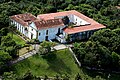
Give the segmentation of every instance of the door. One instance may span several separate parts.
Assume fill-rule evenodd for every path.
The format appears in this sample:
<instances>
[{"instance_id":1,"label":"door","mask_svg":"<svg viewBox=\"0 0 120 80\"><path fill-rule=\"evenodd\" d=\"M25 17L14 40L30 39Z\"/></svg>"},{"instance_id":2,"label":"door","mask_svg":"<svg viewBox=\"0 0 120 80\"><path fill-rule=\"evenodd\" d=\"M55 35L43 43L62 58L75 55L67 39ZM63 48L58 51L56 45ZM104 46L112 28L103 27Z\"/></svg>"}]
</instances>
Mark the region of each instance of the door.
<instances>
[{"instance_id":1,"label":"door","mask_svg":"<svg viewBox=\"0 0 120 80\"><path fill-rule=\"evenodd\" d=\"M45 40L48 41L48 36L47 37L46 35Z\"/></svg>"},{"instance_id":2,"label":"door","mask_svg":"<svg viewBox=\"0 0 120 80\"><path fill-rule=\"evenodd\" d=\"M31 32L31 39L33 39L33 34Z\"/></svg>"},{"instance_id":3,"label":"door","mask_svg":"<svg viewBox=\"0 0 120 80\"><path fill-rule=\"evenodd\" d=\"M60 34L60 28L58 28L58 34Z\"/></svg>"}]
</instances>

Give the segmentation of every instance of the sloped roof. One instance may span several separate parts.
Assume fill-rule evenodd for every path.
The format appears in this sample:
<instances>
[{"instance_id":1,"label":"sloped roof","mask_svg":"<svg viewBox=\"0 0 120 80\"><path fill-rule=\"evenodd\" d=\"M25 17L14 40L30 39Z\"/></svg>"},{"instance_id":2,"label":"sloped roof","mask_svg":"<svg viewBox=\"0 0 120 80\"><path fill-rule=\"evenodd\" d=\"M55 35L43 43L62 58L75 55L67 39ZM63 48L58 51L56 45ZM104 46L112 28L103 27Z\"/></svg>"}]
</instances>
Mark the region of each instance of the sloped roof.
<instances>
[{"instance_id":1,"label":"sloped roof","mask_svg":"<svg viewBox=\"0 0 120 80\"><path fill-rule=\"evenodd\" d=\"M54 19L56 17L63 16L67 16L73 14L71 15L75 15L89 23L90 23L90 25L80 26L72 28L65 28L64 31L65 32L69 34L71 34L85 31L98 29L105 28L105 26L88 17L79 12L75 10L70 10L72 11L68 11L53 13L45 14L41 14L36 17L39 19L45 20Z\"/></svg>"},{"instance_id":2,"label":"sloped roof","mask_svg":"<svg viewBox=\"0 0 120 80\"><path fill-rule=\"evenodd\" d=\"M72 28L65 28L64 31L65 32L68 34L74 34L75 33L87 31L100 29L103 28L104 28L106 27L101 24L92 24L94 25L89 25L76 27Z\"/></svg>"},{"instance_id":3,"label":"sloped roof","mask_svg":"<svg viewBox=\"0 0 120 80\"><path fill-rule=\"evenodd\" d=\"M59 12L55 13L43 14L38 15L37 18L33 15L29 13L14 15L15 16L10 16L10 18L14 20L24 26L28 26L30 24L28 23L34 22L37 28L38 29L42 29L54 27L60 26L64 26L64 24L62 20L63 19L56 18L54 17L66 16L71 15L75 15L89 23L90 23L90 25L80 26L72 28L65 28L64 31L66 33L71 34L85 31L98 29L105 28L105 26L88 17L77 11L73 10L69 11Z\"/></svg>"},{"instance_id":4,"label":"sloped roof","mask_svg":"<svg viewBox=\"0 0 120 80\"><path fill-rule=\"evenodd\" d=\"M48 20L41 20L43 21L38 20L34 21L35 26L36 24L37 29L40 29L38 30L42 29L55 27L60 26L64 26L64 24L62 20L60 19L50 19Z\"/></svg>"},{"instance_id":5,"label":"sloped roof","mask_svg":"<svg viewBox=\"0 0 120 80\"><path fill-rule=\"evenodd\" d=\"M23 13L25 14L21 14L10 16L10 19L14 20L24 26L28 26L30 22L37 20L37 18L33 15L29 13Z\"/></svg>"}]
</instances>

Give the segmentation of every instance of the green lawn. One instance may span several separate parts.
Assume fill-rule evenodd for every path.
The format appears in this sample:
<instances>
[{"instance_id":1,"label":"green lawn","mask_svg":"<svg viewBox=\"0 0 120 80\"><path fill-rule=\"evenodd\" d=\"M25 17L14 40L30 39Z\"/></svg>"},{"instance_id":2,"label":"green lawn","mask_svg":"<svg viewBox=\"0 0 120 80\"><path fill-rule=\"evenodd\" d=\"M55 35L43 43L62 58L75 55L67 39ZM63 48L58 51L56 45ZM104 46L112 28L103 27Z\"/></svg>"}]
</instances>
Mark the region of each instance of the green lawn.
<instances>
[{"instance_id":1,"label":"green lawn","mask_svg":"<svg viewBox=\"0 0 120 80\"><path fill-rule=\"evenodd\" d=\"M66 50L62 50L55 52L50 53L49 55L43 56L37 55L37 54L31 57L29 57L29 58L18 63L13 65L12 68L15 73L19 76L23 76L28 70L31 70L32 74L38 76L42 76L46 75L50 77L54 77L56 74L60 76L66 74L70 77L70 80L75 80L75 76L79 73L83 80L107 80L107 76L108 74L99 73L95 73L92 71L88 71L80 68L76 65L74 60L69 50L67 48ZM120 78L120 76L118 75L112 74L112 77L111 75L110 80L119 80ZM98 78L101 76L103 78Z\"/></svg>"},{"instance_id":2,"label":"green lawn","mask_svg":"<svg viewBox=\"0 0 120 80\"><path fill-rule=\"evenodd\" d=\"M13 36L13 40L18 44L23 45L25 44L25 41L15 34L11 32L10 32L7 34Z\"/></svg>"},{"instance_id":3,"label":"green lawn","mask_svg":"<svg viewBox=\"0 0 120 80\"><path fill-rule=\"evenodd\" d=\"M26 44L25 41L15 34L11 32L10 32L7 34L13 37L13 39L16 43L17 44L24 46ZM20 56L28 52L27 48L26 50L27 47L22 47L24 48L19 49L19 56ZM30 50L33 50L33 48L34 47L30 46Z\"/></svg>"},{"instance_id":4,"label":"green lawn","mask_svg":"<svg viewBox=\"0 0 120 80\"><path fill-rule=\"evenodd\" d=\"M59 51L50 53L50 54L43 57L38 55L35 55L25 60L18 63L13 66L14 68L15 73L20 76L24 75L28 70L32 70L30 71L35 75L40 76L49 75L47 76L52 76L52 77L56 75L56 74L61 75L68 74L72 80L74 80L75 75L80 72L80 70L76 64L75 63L73 58L72 57L70 52L68 51L70 50L61 50Z\"/></svg>"}]
</instances>

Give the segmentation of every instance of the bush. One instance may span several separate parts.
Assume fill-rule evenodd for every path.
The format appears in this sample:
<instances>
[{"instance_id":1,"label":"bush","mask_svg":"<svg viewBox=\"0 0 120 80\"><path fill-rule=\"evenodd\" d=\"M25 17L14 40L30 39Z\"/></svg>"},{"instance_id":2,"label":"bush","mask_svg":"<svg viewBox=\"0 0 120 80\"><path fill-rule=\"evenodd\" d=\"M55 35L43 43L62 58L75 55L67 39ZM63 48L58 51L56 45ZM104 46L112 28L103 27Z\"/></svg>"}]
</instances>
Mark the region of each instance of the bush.
<instances>
[{"instance_id":1,"label":"bush","mask_svg":"<svg viewBox=\"0 0 120 80\"><path fill-rule=\"evenodd\" d=\"M33 40L29 40L25 43L28 44L40 44L39 40L37 39L31 39Z\"/></svg>"},{"instance_id":2,"label":"bush","mask_svg":"<svg viewBox=\"0 0 120 80\"><path fill-rule=\"evenodd\" d=\"M30 44L24 44L24 47L30 47Z\"/></svg>"}]
</instances>

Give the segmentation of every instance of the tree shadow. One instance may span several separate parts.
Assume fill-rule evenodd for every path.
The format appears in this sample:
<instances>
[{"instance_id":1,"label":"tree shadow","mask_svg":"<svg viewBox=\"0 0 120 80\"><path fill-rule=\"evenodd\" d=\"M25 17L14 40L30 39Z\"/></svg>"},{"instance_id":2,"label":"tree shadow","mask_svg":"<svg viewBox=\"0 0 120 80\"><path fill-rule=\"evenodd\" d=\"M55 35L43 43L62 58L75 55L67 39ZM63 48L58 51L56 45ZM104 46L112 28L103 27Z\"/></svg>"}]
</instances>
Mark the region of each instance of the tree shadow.
<instances>
[{"instance_id":1,"label":"tree shadow","mask_svg":"<svg viewBox=\"0 0 120 80\"><path fill-rule=\"evenodd\" d=\"M120 75L119 77L120 74L116 74L111 73L108 71L109 72L101 71L90 70L83 68L81 68L84 74L85 74L93 78L96 78L96 76L100 76L102 78L106 80L118 80L120 79ZM108 78L109 75L109 79ZM118 78L119 79L117 79L117 78Z\"/></svg>"},{"instance_id":2,"label":"tree shadow","mask_svg":"<svg viewBox=\"0 0 120 80\"><path fill-rule=\"evenodd\" d=\"M72 72L70 68L66 65L62 59L56 56L56 54L51 52L52 53L50 53L46 55L42 56L44 60L45 58L48 64L49 64L49 68L47 69L50 69L61 75L65 74L63 73L68 74L70 74L68 75L73 74L70 72ZM65 73L66 71L68 73Z\"/></svg>"},{"instance_id":3,"label":"tree shadow","mask_svg":"<svg viewBox=\"0 0 120 80\"><path fill-rule=\"evenodd\" d=\"M26 69L26 71L29 70L31 65L29 59L24 59L26 60L23 60L18 63L11 65L11 70L19 73L18 70L18 69L24 67L28 67L24 69Z\"/></svg>"}]
</instances>

